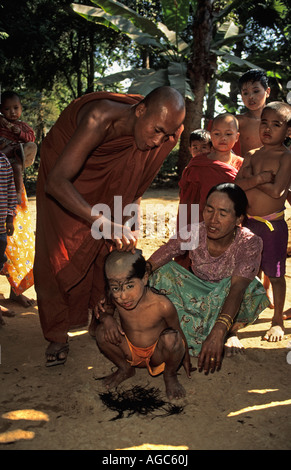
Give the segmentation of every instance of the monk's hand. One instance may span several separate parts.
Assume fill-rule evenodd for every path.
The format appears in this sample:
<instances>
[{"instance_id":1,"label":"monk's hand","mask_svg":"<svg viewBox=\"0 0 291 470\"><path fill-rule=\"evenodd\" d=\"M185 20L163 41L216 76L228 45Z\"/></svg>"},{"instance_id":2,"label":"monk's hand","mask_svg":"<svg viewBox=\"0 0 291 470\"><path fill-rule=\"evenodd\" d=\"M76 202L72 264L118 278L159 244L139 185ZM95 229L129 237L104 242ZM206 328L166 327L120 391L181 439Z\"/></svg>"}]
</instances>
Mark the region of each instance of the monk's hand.
<instances>
[{"instance_id":1,"label":"monk's hand","mask_svg":"<svg viewBox=\"0 0 291 470\"><path fill-rule=\"evenodd\" d=\"M107 218L103 215L99 213L96 213L93 206L91 214L94 217L92 226L91 227L91 233L93 237L98 240L101 238L103 238L112 244L119 251L132 251L134 254L138 239L137 234L131 231L130 227L123 225L115 223Z\"/></svg>"},{"instance_id":2,"label":"monk's hand","mask_svg":"<svg viewBox=\"0 0 291 470\"><path fill-rule=\"evenodd\" d=\"M112 316L113 315L104 315L101 321L103 325L104 331L104 339L108 342L117 345L121 342L121 337L124 336L124 332L120 326Z\"/></svg>"},{"instance_id":3,"label":"monk's hand","mask_svg":"<svg viewBox=\"0 0 291 470\"><path fill-rule=\"evenodd\" d=\"M225 332L218 327L214 326L212 330L208 336L203 343L201 350L198 356L198 369L200 373L204 370L205 374L208 374L209 372L213 373L220 370L221 366L223 350L224 346L224 340Z\"/></svg>"},{"instance_id":4,"label":"monk's hand","mask_svg":"<svg viewBox=\"0 0 291 470\"><path fill-rule=\"evenodd\" d=\"M120 225L113 223L112 224L113 231L112 236L112 240L115 245L117 250L120 251L125 251L134 253L137 243L138 239L136 234L133 232L131 230L128 226L124 225Z\"/></svg>"}]
</instances>

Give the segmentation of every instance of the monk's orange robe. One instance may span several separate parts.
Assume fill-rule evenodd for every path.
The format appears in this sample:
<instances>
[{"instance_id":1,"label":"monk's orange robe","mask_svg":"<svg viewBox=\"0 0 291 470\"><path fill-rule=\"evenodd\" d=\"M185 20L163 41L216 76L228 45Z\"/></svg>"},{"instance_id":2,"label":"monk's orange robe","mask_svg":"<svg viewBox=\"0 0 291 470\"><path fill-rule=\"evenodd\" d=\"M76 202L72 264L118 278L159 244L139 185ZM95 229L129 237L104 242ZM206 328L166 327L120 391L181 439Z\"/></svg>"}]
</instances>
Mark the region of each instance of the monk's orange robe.
<instances>
[{"instance_id":1,"label":"monk's orange robe","mask_svg":"<svg viewBox=\"0 0 291 470\"><path fill-rule=\"evenodd\" d=\"M109 251L104 239L96 240L91 236L91 228L88 223L65 209L55 200L44 192L45 182L50 171L75 131L78 112L85 103L99 99L108 99L132 105L137 104L143 97L139 95L126 95L103 92L98 92L85 95L72 102L63 112L42 143L41 152L41 161L37 185L37 208L36 251L34 269L34 275L41 326L45 337L48 341L66 342L68 329L88 325L88 308L92 308L104 295L104 277L103 272L104 258ZM92 151L73 183L76 189L91 206L100 203L108 205L114 218L114 196L122 196L122 209L143 195L157 173L165 159L175 145L182 131L181 127L174 138L172 137L160 147L147 151L142 151L137 148L133 136L123 136L100 145Z\"/></svg>"}]
</instances>

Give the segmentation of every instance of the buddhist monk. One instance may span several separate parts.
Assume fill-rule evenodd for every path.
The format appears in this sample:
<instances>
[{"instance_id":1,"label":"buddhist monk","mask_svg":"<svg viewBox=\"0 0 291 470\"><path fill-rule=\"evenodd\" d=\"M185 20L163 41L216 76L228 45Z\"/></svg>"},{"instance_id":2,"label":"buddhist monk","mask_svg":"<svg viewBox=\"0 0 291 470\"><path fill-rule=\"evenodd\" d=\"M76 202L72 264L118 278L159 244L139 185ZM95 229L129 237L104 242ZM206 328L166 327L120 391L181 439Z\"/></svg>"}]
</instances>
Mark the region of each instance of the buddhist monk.
<instances>
[{"instance_id":1,"label":"buddhist monk","mask_svg":"<svg viewBox=\"0 0 291 470\"><path fill-rule=\"evenodd\" d=\"M37 185L37 210L36 247L34 273L41 327L45 338L49 343L46 353L46 365L50 366L65 363L68 352L68 330L88 324L88 309L92 309L104 296L104 259L112 245L121 251L134 251L137 241L136 233L125 225L127 218L124 214L124 208L133 203L139 204L141 197L152 181L165 159L176 144L182 131L185 114L185 103L180 93L171 87L159 87L145 97L138 95L130 95L99 92L88 94L73 101L63 112L44 140L41 149L41 160ZM93 234L92 227L99 223L99 237ZM118 209L115 205L117 195L119 199Z\"/></svg>"}]
</instances>

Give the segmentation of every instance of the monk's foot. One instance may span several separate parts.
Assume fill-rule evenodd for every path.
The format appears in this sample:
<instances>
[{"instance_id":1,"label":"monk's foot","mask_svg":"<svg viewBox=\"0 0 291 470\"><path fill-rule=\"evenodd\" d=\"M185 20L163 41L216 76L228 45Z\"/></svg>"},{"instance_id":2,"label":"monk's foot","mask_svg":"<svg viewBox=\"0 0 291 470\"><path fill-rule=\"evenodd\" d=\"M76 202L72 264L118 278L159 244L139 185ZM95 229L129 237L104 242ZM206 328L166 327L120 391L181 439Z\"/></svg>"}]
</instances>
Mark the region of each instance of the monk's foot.
<instances>
[{"instance_id":1,"label":"monk's foot","mask_svg":"<svg viewBox=\"0 0 291 470\"><path fill-rule=\"evenodd\" d=\"M167 397L171 400L184 398L186 396L186 392L184 388L179 382L177 376L178 375L170 375L172 374L167 375L164 371L164 380L166 389L166 393Z\"/></svg>"},{"instance_id":2,"label":"monk's foot","mask_svg":"<svg viewBox=\"0 0 291 470\"><path fill-rule=\"evenodd\" d=\"M107 389L115 388L116 387L121 383L126 380L135 375L135 370L134 368L130 366L129 368L119 368L113 373L103 379L103 383Z\"/></svg>"},{"instance_id":3,"label":"monk's foot","mask_svg":"<svg viewBox=\"0 0 291 470\"><path fill-rule=\"evenodd\" d=\"M57 365L63 364L66 362L69 350L69 344L67 343L63 343L51 342L48 347L45 354L46 356L46 366L49 367Z\"/></svg>"},{"instance_id":4,"label":"monk's foot","mask_svg":"<svg viewBox=\"0 0 291 470\"><path fill-rule=\"evenodd\" d=\"M290 308L284 312L283 313L283 320L286 320L291 319L291 308Z\"/></svg>"},{"instance_id":5,"label":"monk's foot","mask_svg":"<svg viewBox=\"0 0 291 470\"><path fill-rule=\"evenodd\" d=\"M34 306L36 303L35 299L31 299L22 294L18 295L15 294L11 288L10 296L10 300L12 300L18 303L22 306L26 308L28 308Z\"/></svg>"},{"instance_id":6,"label":"monk's foot","mask_svg":"<svg viewBox=\"0 0 291 470\"><path fill-rule=\"evenodd\" d=\"M227 340L224 346L224 350L226 355L226 357L231 357L238 354L244 354L245 350L242 344L236 335L231 335Z\"/></svg>"},{"instance_id":7,"label":"monk's foot","mask_svg":"<svg viewBox=\"0 0 291 470\"><path fill-rule=\"evenodd\" d=\"M15 312L13 310L9 309L7 309L7 308L0 305L0 313L1 317L4 316L9 317L13 317L15 316Z\"/></svg>"},{"instance_id":8,"label":"monk's foot","mask_svg":"<svg viewBox=\"0 0 291 470\"><path fill-rule=\"evenodd\" d=\"M267 331L263 338L263 340L265 340L271 342L276 342L281 341L284 337L284 331L282 327L278 325L274 325Z\"/></svg>"}]
</instances>

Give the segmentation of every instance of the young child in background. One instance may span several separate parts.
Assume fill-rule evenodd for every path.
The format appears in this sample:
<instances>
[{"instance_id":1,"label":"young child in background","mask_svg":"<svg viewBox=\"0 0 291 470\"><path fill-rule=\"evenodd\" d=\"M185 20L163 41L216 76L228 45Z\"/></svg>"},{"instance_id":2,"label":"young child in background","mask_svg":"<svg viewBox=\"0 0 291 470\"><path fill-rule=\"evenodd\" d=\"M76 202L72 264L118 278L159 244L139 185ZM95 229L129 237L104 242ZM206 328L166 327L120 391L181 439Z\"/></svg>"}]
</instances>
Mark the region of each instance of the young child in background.
<instances>
[{"instance_id":1,"label":"young child in background","mask_svg":"<svg viewBox=\"0 0 291 470\"><path fill-rule=\"evenodd\" d=\"M203 211L205 204L207 194L212 187L220 183L233 182L242 163L243 159L232 152L232 149L239 136L237 119L231 113L224 113L214 117L210 134L212 146L211 151L207 154L201 154L192 158L190 162L184 170L179 184L180 192L180 197L178 210L177 225L178 230L184 226L194 223L198 221L191 220L191 205L199 203L199 222L203 221ZM187 251L185 254L175 258L175 261L187 269L191 265ZM185 221L180 220L182 212L181 205L186 205L187 217Z\"/></svg>"},{"instance_id":2,"label":"young child in background","mask_svg":"<svg viewBox=\"0 0 291 470\"><path fill-rule=\"evenodd\" d=\"M117 366L117 370L103 380L106 388L114 388L135 374L135 367L146 367L151 375L163 374L168 399L181 398L185 397L185 390L178 381L177 372L182 362L189 378L190 376L190 361L186 339L180 327L177 311L171 301L164 295L160 294L148 285L148 271L147 264L139 249L135 253L114 251L108 255L105 264L105 274L111 299L118 311L120 320L120 325L113 316L99 309L97 315L99 322L96 331L96 339L101 352Z\"/></svg>"},{"instance_id":3,"label":"young child in background","mask_svg":"<svg viewBox=\"0 0 291 470\"><path fill-rule=\"evenodd\" d=\"M259 130L261 115L263 109L270 94L270 88L268 85L268 78L263 70L251 69L240 77L238 84L243 102L246 108L246 112L236 116L238 120L239 124L240 137L233 150L236 154L244 158L248 151L261 147L262 145L259 134Z\"/></svg>"},{"instance_id":4,"label":"young child in background","mask_svg":"<svg viewBox=\"0 0 291 470\"><path fill-rule=\"evenodd\" d=\"M35 134L31 127L20 119L22 112L22 107L19 95L12 91L8 91L1 94L0 101L1 101L0 108L0 149L8 158L12 166L14 174L16 191L19 205L21 202L21 195L23 187L23 169L29 167L34 161L37 151L37 147L35 143Z\"/></svg>"},{"instance_id":5,"label":"young child in background","mask_svg":"<svg viewBox=\"0 0 291 470\"><path fill-rule=\"evenodd\" d=\"M23 292L34 284L33 270L35 241L34 232L34 227L31 220L26 191L23 180L23 169L33 164L37 150L37 146L34 142L35 138L34 132L31 127L20 119L22 112L22 107L19 95L13 91L5 91L0 97L0 145L1 150L9 160L13 169L18 204L16 210L16 214L14 220L14 232L13 236L9 237L6 250L7 261L4 265L2 273L6 275L11 286L10 299L19 303L26 308L34 305L35 301L23 295ZM3 308L3 314L9 316L14 314L13 310L5 309L5 313Z\"/></svg>"},{"instance_id":6,"label":"young child in background","mask_svg":"<svg viewBox=\"0 0 291 470\"><path fill-rule=\"evenodd\" d=\"M201 129L196 129L190 134L189 143L189 150L192 157L196 157L197 155L210 153L212 145L211 144L211 138L210 134L207 130Z\"/></svg>"},{"instance_id":7,"label":"young child in background","mask_svg":"<svg viewBox=\"0 0 291 470\"><path fill-rule=\"evenodd\" d=\"M209 153L197 155L191 160L184 170L179 184L180 192L180 204L199 204L199 221L203 220L202 214L205 204L206 196L211 188L217 184L225 182L233 182L238 170L242 164L243 159L233 153L232 149L239 136L237 119L231 114L225 113L214 117L210 134L211 140L211 149ZM191 223L187 216L187 224Z\"/></svg>"},{"instance_id":8,"label":"young child in background","mask_svg":"<svg viewBox=\"0 0 291 470\"><path fill-rule=\"evenodd\" d=\"M264 339L271 341L278 341L284 338L284 324L283 313L286 291L285 269L288 237L288 228L284 218L284 205L287 198L291 180L291 152L285 147L284 142L291 131L291 108L287 103L279 102L274 102L267 105L262 112L259 133L262 144L261 148L250 151L245 157L244 162L238 174L235 182L245 190L249 202L248 218L244 225L254 233L261 237L263 241L263 247L261 269L269 278L272 286L274 305L274 312L271 329L266 332Z\"/></svg>"},{"instance_id":9,"label":"young child in background","mask_svg":"<svg viewBox=\"0 0 291 470\"><path fill-rule=\"evenodd\" d=\"M0 271L7 259L5 252L7 244L7 236L13 235L14 228L13 224L13 220L17 203L17 199L12 168L8 160L4 154L0 152ZM0 306L0 325L4 324L2 316L2 310L4 308Z\"/></svg>"}]
</instances>

